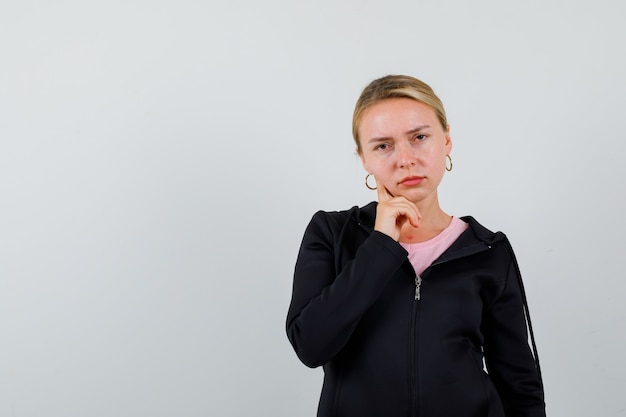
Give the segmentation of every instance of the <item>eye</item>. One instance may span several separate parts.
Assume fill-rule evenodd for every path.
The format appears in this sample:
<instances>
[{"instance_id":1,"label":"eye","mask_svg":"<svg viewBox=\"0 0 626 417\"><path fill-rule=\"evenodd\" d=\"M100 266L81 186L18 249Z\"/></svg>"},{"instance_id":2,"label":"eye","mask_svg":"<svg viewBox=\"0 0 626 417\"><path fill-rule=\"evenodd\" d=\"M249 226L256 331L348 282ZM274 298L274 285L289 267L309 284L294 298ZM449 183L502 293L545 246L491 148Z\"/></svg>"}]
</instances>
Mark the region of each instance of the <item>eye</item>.
<instances>
[{"instance_id":1,"label":"eye","mask_svg":"<svg viewBox=\"0 0 626 417\"><path fill-rule=\"evenodd\" d=\"M391 146L387 143L379 143L374 149L374 150L378 150L382 151L386 150Z\"/></svg>"},{"instance_id":2,"label":"eye","mask_svg":"<svg viewBox=\"0 0 626 417\"><path fill-rule=\"evenodd\" d=\"M427 135L423 134L417 134L412 138L416 141L422 141L426 139L427 137Z\"/></svg>"}]
</instances>

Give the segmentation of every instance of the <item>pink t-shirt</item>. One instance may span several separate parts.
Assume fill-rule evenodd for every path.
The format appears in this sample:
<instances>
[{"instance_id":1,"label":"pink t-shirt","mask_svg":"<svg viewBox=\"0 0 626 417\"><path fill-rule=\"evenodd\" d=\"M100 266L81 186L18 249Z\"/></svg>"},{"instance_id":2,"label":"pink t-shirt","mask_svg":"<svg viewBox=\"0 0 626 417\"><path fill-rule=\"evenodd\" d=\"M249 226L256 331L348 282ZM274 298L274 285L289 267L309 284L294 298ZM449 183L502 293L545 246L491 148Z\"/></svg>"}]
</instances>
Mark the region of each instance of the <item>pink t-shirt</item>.
<instances>
[{"instance_id":1,"label":"pink t-shirt","mask_svg":"<svg viewBox=\"0 0 626 417\"><path fill-rule=\"evenodd\" d=\"M431 265L433 261L437 259L445 250L449 248L452 244L467 228L468 224L458 218L453 217L449 226L443 230L440 234L429 240L417 243L400 243L404 249L408 251L408 258L414 268L417 275L421 275L427 267Z\"/></svg>"}]
</instances>

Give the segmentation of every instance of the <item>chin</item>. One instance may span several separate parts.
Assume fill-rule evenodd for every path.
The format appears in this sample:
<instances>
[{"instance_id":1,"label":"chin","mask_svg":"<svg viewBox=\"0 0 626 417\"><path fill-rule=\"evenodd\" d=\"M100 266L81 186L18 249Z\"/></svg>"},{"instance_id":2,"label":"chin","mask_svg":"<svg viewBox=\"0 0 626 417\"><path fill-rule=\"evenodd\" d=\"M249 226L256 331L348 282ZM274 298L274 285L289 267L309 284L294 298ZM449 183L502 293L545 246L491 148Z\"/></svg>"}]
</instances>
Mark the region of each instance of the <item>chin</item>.
<instances>
[{"instance_id":1,"label":"chin","mask_svg":"<svg viewBox=\"0 0 626 417\"><path fill-rule=\"evenodd\" d=\"M401 196L414 203L417 203L421 201L426 197L422 191L418 190L402 190L404 191L400 191L395 195L400 196Z\"/></svg>"}]
</instances>

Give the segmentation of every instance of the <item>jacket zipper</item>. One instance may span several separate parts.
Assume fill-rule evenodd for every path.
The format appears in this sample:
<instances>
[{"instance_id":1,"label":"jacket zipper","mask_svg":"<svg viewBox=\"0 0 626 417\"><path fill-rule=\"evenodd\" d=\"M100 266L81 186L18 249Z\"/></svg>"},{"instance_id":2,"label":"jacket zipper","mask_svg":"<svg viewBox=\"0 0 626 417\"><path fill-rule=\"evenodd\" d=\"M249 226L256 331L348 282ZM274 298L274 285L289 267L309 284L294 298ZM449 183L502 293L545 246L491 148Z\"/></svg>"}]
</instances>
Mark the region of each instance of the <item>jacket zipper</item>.
<instances>
[{"instance_id":1,"label":"jacket zipper","mask_svg":"<svg viewBox=\"0 0 626 417\"><path fill-rule=\"evenodd\" d=\"M415 293L415 301L419 301L421 297L421 286L422 280L421 276L416 274L415 281L415 288L416 286Z\"/></svg>"},{"instance_id":2,"label":"jacket zipper","mask_svg":"<svg viewBox=\"0 0 626 417\"><path fill-rule=\"evenodd\" d=\"M420 296L421 277L418 274L415 279L416 289L415 298L413 304L410 333L410 350L409 348L410 356L409 360L410 374L410 399L411 417L418 417L418 398L417 394L418 390L417 382L418 368L417 370L418 362L418 357L417 340L419 336L417 332L417 325L419 309L419 305L418 303Z\"/></svg>"},{"instance_id":3,"label":"jacket zipper","mask_svg":"<svg viewBox=\"0 0 626 417\"><path fill-rule=\"evenodd\" d=\"M421 293L422 277L418 274L415 275L415 291L411 323L410 336L410 386L411 417L419 417L418 379L418 360L419 350L417 349L419 334L417 331L417 327L419 312L419 302L421 299ZM436 265L442 264L462 257L472 255L483 250L488 250L491 246L481 246L479 250L473 250L468 253L458 257L449 259L442 260L431 265L428 269Z\"/></svg>"}]
</instances>

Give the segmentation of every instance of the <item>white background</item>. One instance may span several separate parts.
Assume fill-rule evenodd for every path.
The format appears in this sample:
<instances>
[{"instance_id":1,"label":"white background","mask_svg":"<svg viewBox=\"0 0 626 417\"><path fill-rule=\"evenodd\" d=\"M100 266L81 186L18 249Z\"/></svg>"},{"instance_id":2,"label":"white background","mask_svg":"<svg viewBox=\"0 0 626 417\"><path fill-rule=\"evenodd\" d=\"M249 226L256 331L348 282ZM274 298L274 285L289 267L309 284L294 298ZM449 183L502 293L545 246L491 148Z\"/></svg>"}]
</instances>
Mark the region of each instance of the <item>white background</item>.
<instances>
[{"instance_id":1,"label":"white background","mask_svg":"<svg viewBox=\"0 0 626 417\"><path fill-rule=\"evenodd\" d=\"M321 384L321 371L300 365L285 336L284 323L290 296L293 266L304 228L316 209L345 209L376 198L363 184L363 172L351 138L351 113L358 94L370 80L389 73L408 73L429 82L444 101L452 128L454 168L439 189L443 208L455 215L471 214L488 227L506 232L516 249L527 289L544 374L548 412L553 417L626 415L626 349L624 297L624 184L626 84L624 2L617 0L543 1L252 1L1 1L0 19L0 417L130 416L314 416Z\"/></svg>"}]
</instances>

